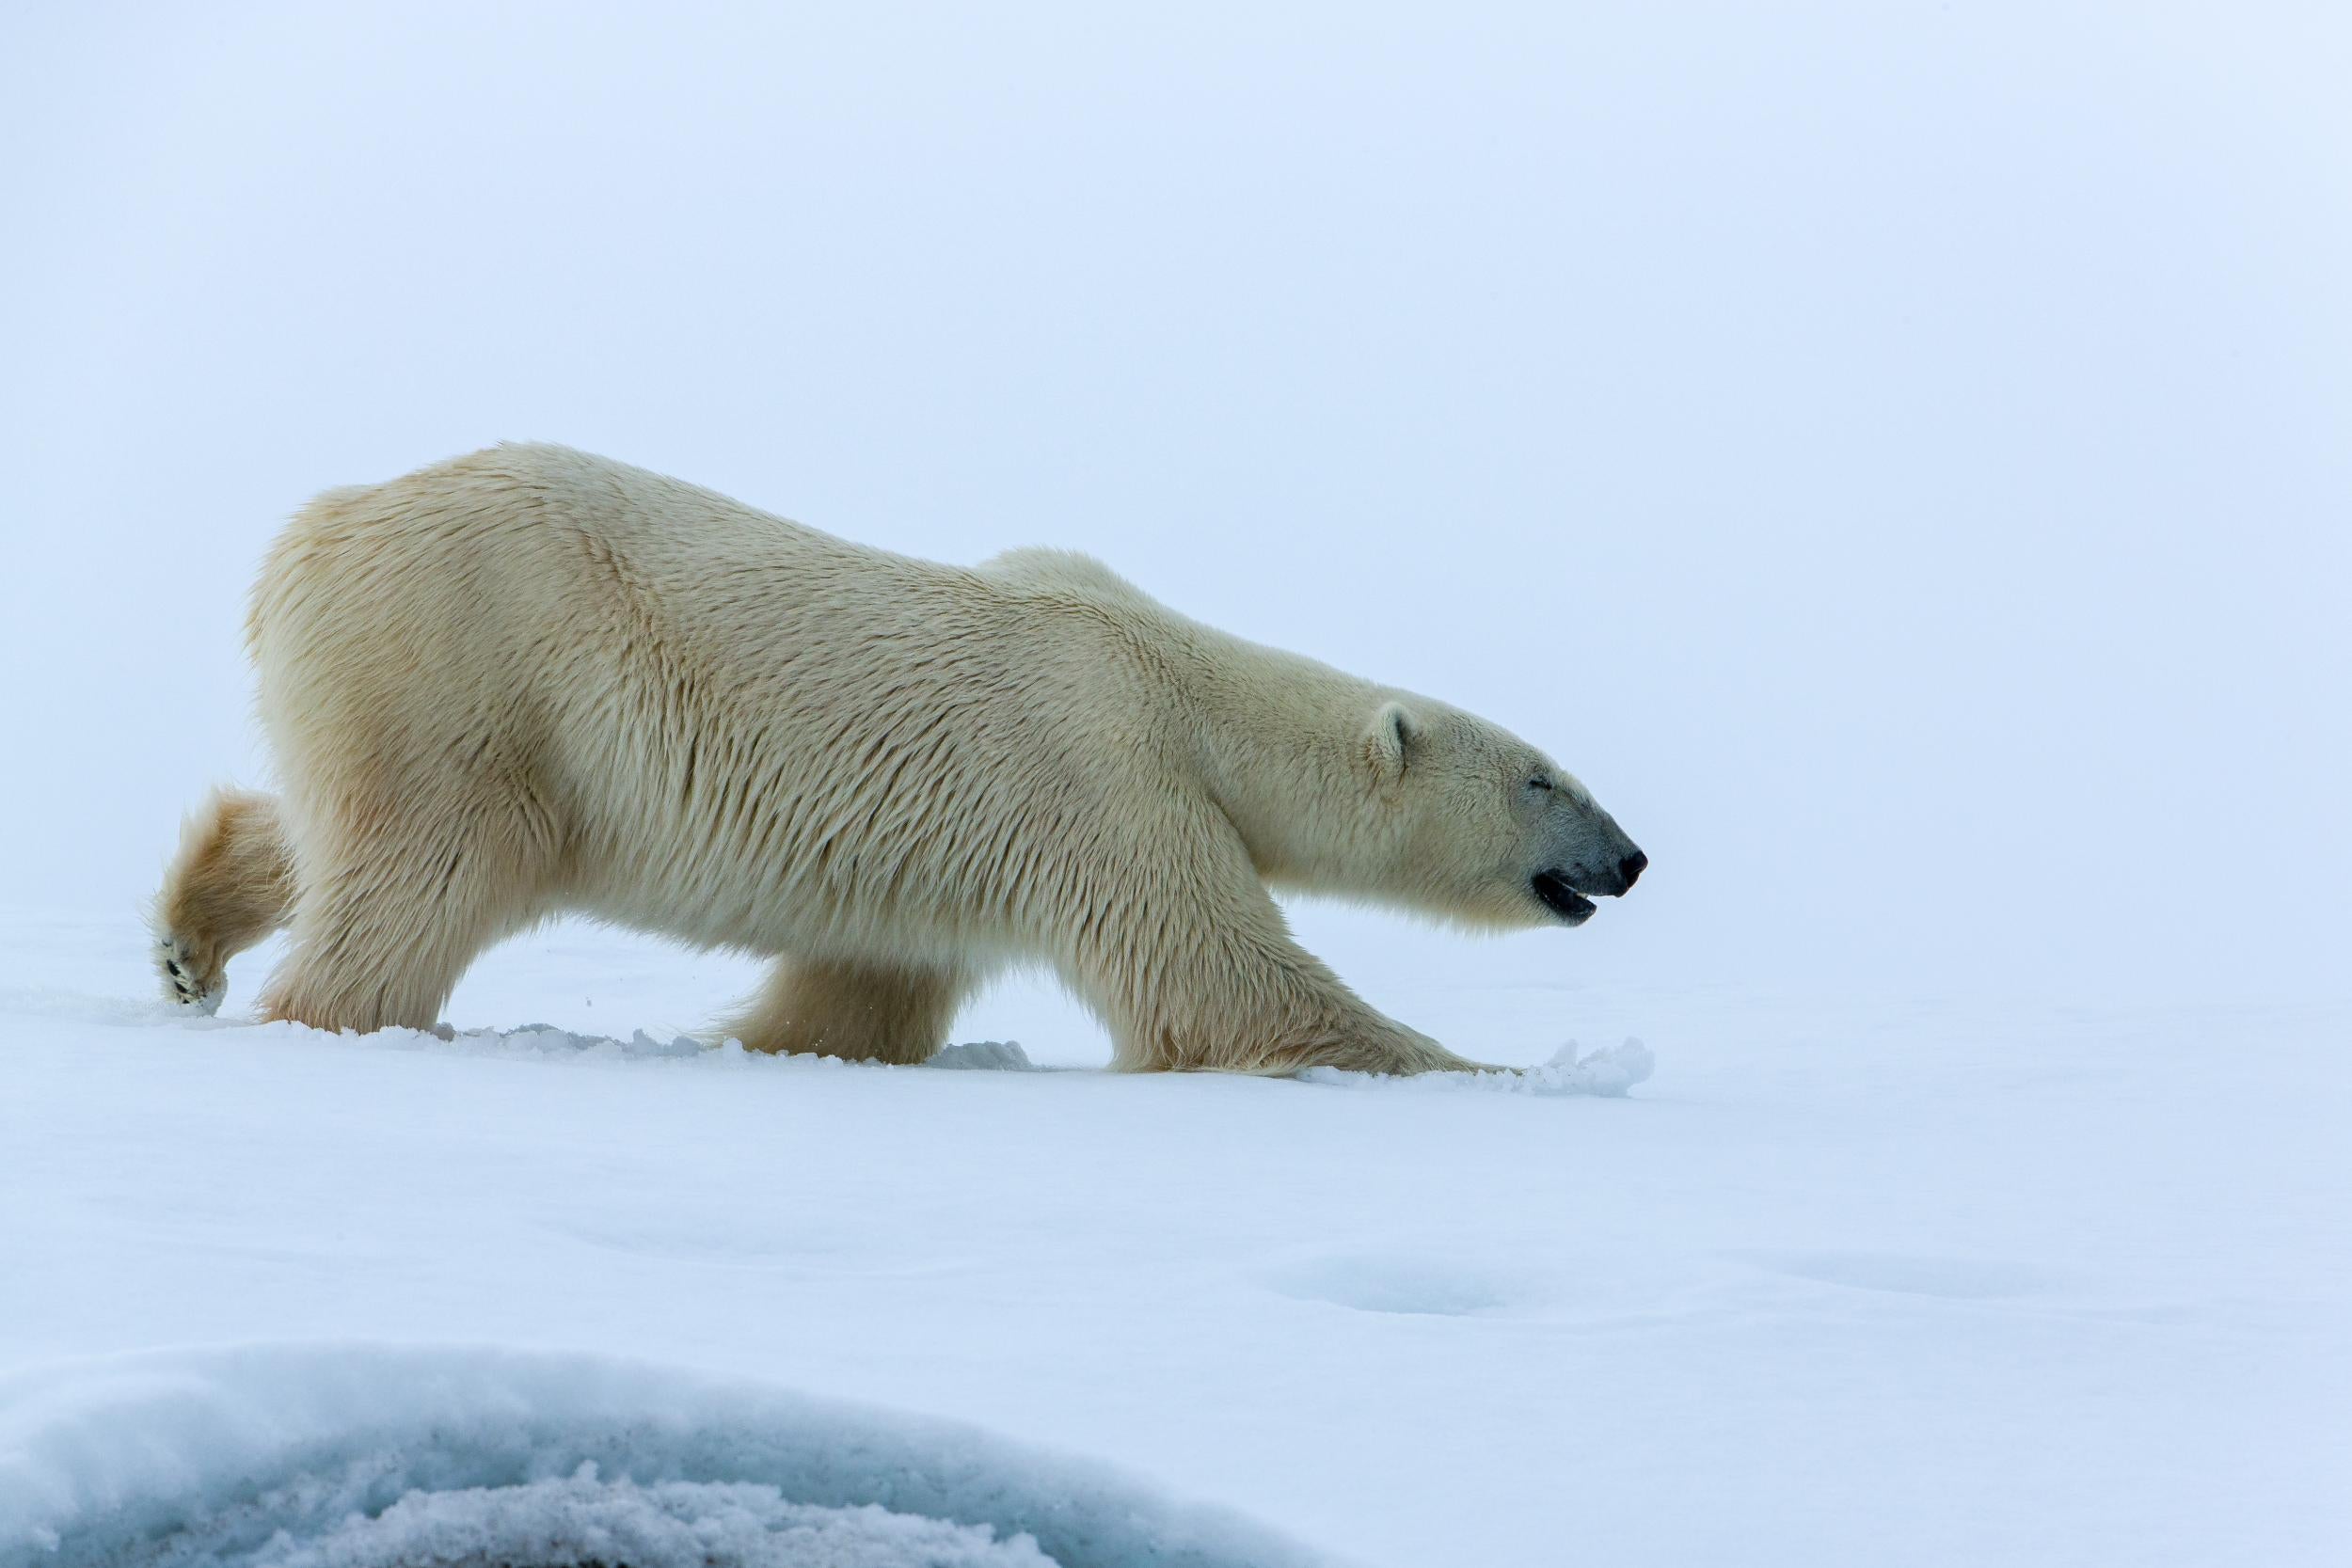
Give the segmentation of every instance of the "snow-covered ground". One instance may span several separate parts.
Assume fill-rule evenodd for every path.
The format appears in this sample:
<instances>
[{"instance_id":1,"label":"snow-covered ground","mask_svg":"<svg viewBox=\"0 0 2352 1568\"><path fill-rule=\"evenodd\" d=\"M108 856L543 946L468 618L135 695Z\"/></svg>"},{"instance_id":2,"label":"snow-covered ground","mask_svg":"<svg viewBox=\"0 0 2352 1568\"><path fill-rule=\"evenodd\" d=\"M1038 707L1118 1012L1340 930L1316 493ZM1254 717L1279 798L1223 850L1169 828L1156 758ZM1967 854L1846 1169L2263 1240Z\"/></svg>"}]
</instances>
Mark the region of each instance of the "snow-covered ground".
<instances>
[{"instance_id":1,"label":"snow-covered ground","mask_svg":"<svg viewBox=\"0 0 2352 1568\"><path fill-rule=\"evenodd\" d=\"M345 1038L234 1021L261 969L241 960L222 1021L180 1021L152 1002L136 925L17 913L0 934L0 1562L36 1562L61 1520L179 1518L285 1524L271 1561L361 1564L564 1517L658 1561L682 1540L784 1543L817 1562L1273 1561L1231 1511L1313 1551L1365 1564L2335 1564L2352 1545L2344 1457L2352 1381L2346 1007L2103 1009L1710 990L1388 987L1415 1022L1491 1059L1537 1064L1573 1033L1590 1048L1642 1036L1657 1069L1628 1097L1484 1093L1478 1086L1112 1076L1077 1015L1016 994L1036 1071L894 1069L688 1053L656 1043L716 1010L749 976L741 965L568 927L492 954L450 1007L454 1026L544 1033ZM343 1518L414 1483L444 1491L371 1524Z\"/></svg>"}]
</instances>

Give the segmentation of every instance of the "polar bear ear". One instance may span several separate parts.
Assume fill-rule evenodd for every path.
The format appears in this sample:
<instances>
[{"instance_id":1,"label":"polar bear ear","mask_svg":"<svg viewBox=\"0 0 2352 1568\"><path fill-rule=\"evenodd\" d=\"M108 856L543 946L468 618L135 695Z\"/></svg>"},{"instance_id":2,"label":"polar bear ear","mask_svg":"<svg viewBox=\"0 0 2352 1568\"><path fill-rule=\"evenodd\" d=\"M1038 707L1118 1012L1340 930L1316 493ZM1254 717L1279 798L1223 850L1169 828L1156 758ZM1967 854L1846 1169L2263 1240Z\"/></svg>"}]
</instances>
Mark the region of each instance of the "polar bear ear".
<instances>
[{"instance_id":1,"label":"polar bear ear","mask_svg":"<svg viewBox=\"0 0 2352 1568\"><path fill-rule=\"evenodd\" d=\"M1375 711L1365 738L1365 751L1375 774L1385 781L1403 776L1418 730L1416 723L1403 705L1391 701L1382 704Z\"/></svg>"}]
</instances>

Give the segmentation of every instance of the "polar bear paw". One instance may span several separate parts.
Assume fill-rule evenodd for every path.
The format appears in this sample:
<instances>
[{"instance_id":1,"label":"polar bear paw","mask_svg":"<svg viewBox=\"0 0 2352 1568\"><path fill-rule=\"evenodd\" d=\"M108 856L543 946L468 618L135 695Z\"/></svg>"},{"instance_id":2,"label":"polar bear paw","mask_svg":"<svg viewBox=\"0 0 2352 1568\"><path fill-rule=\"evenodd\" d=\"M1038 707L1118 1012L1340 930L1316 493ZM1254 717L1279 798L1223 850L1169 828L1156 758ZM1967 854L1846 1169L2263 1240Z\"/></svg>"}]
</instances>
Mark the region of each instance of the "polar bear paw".
<instances>
[{"instance_id":1,"label":"polar bear paw","mask_svg":"<svg viewBox=\"0 0 2352 1568\"><path fill-rule=\"evenodd\" d=\"M226 971L217 961L198 956L191 944L175 935L164 935L156 942L155 955L163 993L167 1001L207 1016L216 1013L226 994Z\"/></svg>"}]
</instances>

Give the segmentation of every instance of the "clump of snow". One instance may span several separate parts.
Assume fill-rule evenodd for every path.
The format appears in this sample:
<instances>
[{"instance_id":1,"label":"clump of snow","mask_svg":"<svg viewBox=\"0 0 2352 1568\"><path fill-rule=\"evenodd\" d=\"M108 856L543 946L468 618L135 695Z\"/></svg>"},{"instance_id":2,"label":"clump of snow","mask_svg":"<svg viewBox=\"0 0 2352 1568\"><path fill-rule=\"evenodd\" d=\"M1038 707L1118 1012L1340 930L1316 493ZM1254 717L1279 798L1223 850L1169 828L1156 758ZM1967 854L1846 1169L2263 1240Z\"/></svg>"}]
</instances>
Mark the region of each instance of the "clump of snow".
<instances>
[{"instance_id":1,"label":"clump of snow","mask_svg":"<svg viewBox=\"0 0 2352 1568\"><path fill-rule=\"evenodd\" d=\"M722 1048L687 1035L676 1035L665 1039L638 1028L628 1040L578 1034L539 1022L503 1031L485 1027L456 1031L445 1024L426 1033L444 1043L457 1046L471 1053L513 1057L578 1057L615 1059L691 1059Z\"/></svg>"},{"instance_id":2,"label":"clump of snow","mask_svg":"<svg viewBox=\"0 0 2352 1568\"><path fill-rule=\"evenodd\" d=\"M1296 1075L1301 1081L1349 1087L1406 1086L1417 1089L1474 1090L1541 1096L1592 1096L1620 1098L1653 1074L1655 1055L1640 1039L1629 1037L1619 1046L1580 1054L1579 1043L1571 1039L1543 1064L1526 1069L1428 1073L1406 1077L1348 1071L1327 1068L1310 1069Z\"/></svg>"},{"instance_id":3,"label":"clump of snow","mask_svg":"<svg viewBox=\"0 0 2352 1568\"><path fill-rule=\"evenodd\" d=\"M605 1358L357 1344L153 1353L0 1378L0 1568L385 1568L628 1563L634 1568L1305 1568L1318 1559L1260 1528L1222 1512L1178 1503L1100 1465L1030 1450L969 1428Z\"/></svg>"},{"instance_id":4,"label":"clump of snow","mask_svg":"<svg viewBox=\"0 0 2352 1568\"><path fill-rule=\"evenodd\" d=\"M922 1065L932 1069L1027 1071L1038 1070L1018 1041L976 1041L944 1047Z\"/></svg>"}]
</instances>

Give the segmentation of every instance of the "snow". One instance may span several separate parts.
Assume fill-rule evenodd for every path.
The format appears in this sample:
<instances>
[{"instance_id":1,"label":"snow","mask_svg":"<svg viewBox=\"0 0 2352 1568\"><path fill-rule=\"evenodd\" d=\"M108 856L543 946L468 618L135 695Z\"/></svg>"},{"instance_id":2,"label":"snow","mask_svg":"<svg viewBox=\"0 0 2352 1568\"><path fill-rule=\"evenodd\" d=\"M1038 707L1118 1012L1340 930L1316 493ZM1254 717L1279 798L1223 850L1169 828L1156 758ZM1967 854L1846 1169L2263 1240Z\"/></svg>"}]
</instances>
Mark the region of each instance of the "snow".
<instances>
[{"instance_id":1,"label":"snow","mask_svg":"<svg viewBox=\"0 0 2352 1568\"><path fill-rule=\"evenodd\" d=\"M1237 1519L1173 1503L1097 1465L1030 1452L977 1432L624 1362L490 1350L316 1344L128 1356L65 1366L0 1382L0 1568L61 1568L129 1561L184 1568L414 1568L414 1564L627 1563L638 1568L790 1564L795 1568L1002 1568L1150 1562L1198 1568L1308 1564L1309 1554Z\"/></svg>"},{"instance_id":2,"label":"snow","mask_svg":"<svg viewBox=\"0 0 2352 1568\"><path fill-rule=\"evenodd\" d=\"M1582 1094L1620 1097L1650 1077L1655 1069L1654 1054L1639 1039L1629 1037L1620 1046L1583 1053L1572 1039L1540 1064L1518 1069L1468 1072L1438 1072L1404 1077L1359 1073L1327 1068L1311 1069L1297 1075L1300 1081L1354 1087L1375 1087L1423 1092L1468 1089L1549 1096Z\"/></svg>"},{"instance_id":3,"label":"snow","mask_svg":"<svg viewBox=\"0 0 2352 1568\"><path fill-rule=\"evenodd\" d=\"M678 1032L732 1002L750 967L568 927L494 952L450 1007L453 1033L341 1037L239 1020L268 955L237 963L223 1017L187 1020L151 999L137 921L26 912L0 924L15 983L0 987L0 1562L14 1568L49 1530L90 1561L135 1521L180 1520L187 1560L372 1563L472 1541L487 1560L534 1529L624 1531L655 1562L698 1530L751 1561L773 1543L1018 1562L1025 1529L1055 1561L1165 1560L1072 1548L1040 1510L1098 1503L1157 1543L1168 1519L1280 1537L1359 1565L1754 1562L2328 1564L2352 1539L2340 1463L2352 1383L2345 1006L2109 1007L1753 988L1489 987L1387 975L1381 1000L1456 1047L1547 1072L1547 1034L1655 1041L1655 1074L1619 1095L1491 1092L1513 1080L1311 1082L1109 1074L1100 1035L1027 991L979 1007L1005 1071L894 1069L707 1050ZM221 1524L270 1487L278 1545ZM492 1466L449 1435L505 1445Z\"/></svg>"},{"instance_id":4,"label":"snow","mask_svg":"<svg viewBox=\"0 0 2352 1568\"><path fill-rule=\"evenodd\" d=\"M674 1034L662 1038L638 1028L628 1039L574 1032L543 1022L508 1028L440 1026L431 1031L390 1028L364 1037L346 1032L341 1038L373 1049L523 1059L691 1062L705 1067L785 1071L855 1069L870 1071L918 1070L812 1054L771 1055L746 1051L739 1039L712 1035ZM1639 1039L1628 1038L1621 1046L1584 1053L1573 1039L1543 1062L1530 1066L1398 1076L1319 1068L1295 1074L1297 1082L1348 1088L1416 1093L1474 1091L1551 1096L1583 1094L1621 1097L1654 1072L1654 1055ZM950 1042L918 1067L921 1070L1041 1071L1017 1041ZM317 1033L297 1025L230 1022L245 1033L307 1038ZM212 1013L183 1013L166 1006L161 1019L184 1027L203 1029Z\"/></svg>"}]
</instances>

